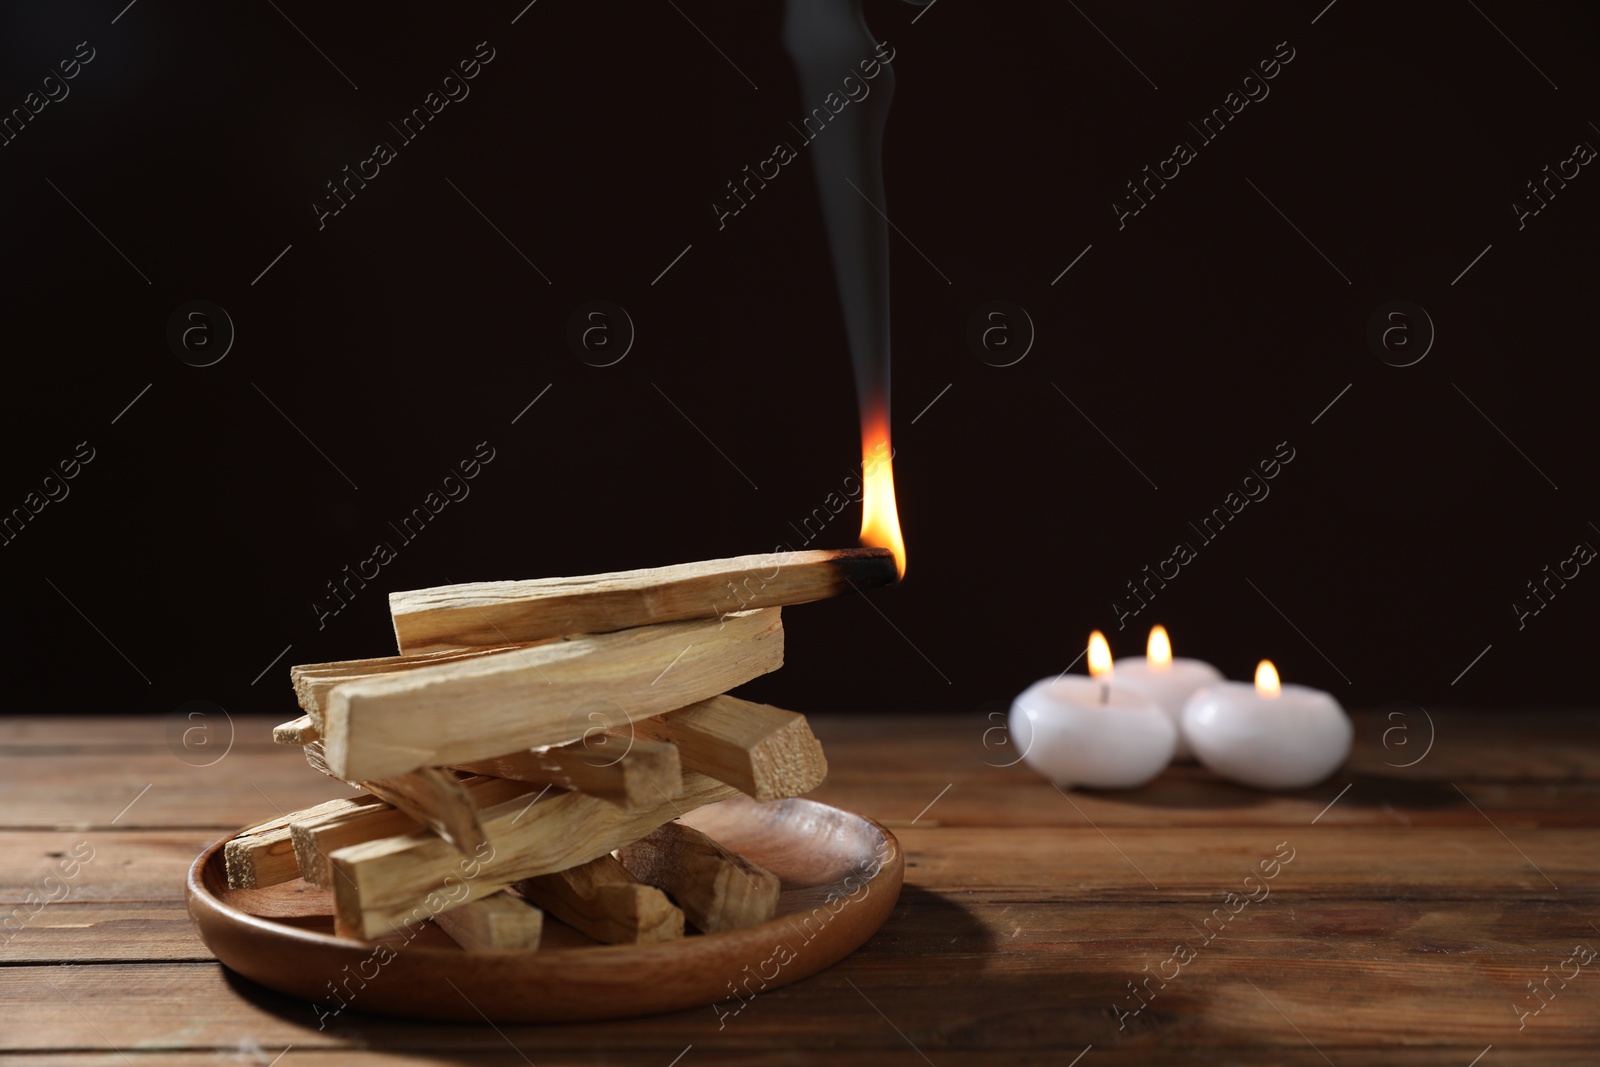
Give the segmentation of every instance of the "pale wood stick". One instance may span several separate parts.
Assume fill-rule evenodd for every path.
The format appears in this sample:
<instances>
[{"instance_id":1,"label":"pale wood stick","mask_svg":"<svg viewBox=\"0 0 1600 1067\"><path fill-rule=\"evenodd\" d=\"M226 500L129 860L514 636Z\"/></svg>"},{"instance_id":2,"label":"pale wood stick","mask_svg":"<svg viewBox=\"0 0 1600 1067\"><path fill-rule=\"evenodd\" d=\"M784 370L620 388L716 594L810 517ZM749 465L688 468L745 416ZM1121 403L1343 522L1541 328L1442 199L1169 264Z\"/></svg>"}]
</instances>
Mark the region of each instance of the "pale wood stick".
<instances>
[{"instance_id":1,"label":"pale wood stick","mask_svg":"<svg viewBox=\"0 0 1600 1067\"><path fill-rule=\"evenodd\" d=\"M674 905L660 889L639 882L611 854L605 854L575 867L517 882L514 887L528 900L588 936L605 944L629 944L669 940L683 936L685 920L683 911Z\"/></svg>"},{"instance_id":2,"label":"pale wood stick","mask_svg":"<svg viewBox=\"0 0 1600 1067\"><path fill-rule=\"evenodd\" d=\"M481 811L491 846L480 858L464 860L442 840L430 834L404 834L342 847L330 853L337 930L344 935L370 940L404 923L427 917L434 897L462 895L457 904L485 896L520 880L576 866L611 851L687 811L738 795L734 788L700 775L686 775L682 796L651 809L629 813L608 802L576 792L551 792L531 804L520 797Z\"/></svg>"},{"instance_id":3,"label":"pale wood stick","mask_svg":"<svg viewBox=\"0 0 1600 1067\"><path fill-rule=\"evenodd\" d=\"M634 721L710 697L781 666L783 641L779 609L769 608L711 620L672 623L570 639L343 683L329 692L322 713L327 764L338 778L358 781L399 775L423 766L448 766L575 739L587 729L590 708L613 708Z\"/></svg>"},{"instance_id":4,"label":"pale wood stick","mask_svg":"<svg viewBox=\"0 0 1600 1067\"><path fill-rule=\"evenodd\" d=\"M678 750L674 744L606 733L602 744L592 744L592 739L460 764L456 768L474 773L580 791L616 803L627 810L639 810L680 795L682 776Z\"/></svg>"},{"instance_id":5,"label":"pale wood stick","mask_svg":"<svg viewBox=\"0 0 1600 1067\"><path fill-rule=\"evenodd\" d=\"M303 753L309 765L315 770L330 777L337 777L328 766L325 754L325 745L321 738L305 743L303 747Z\"/></svg>"},{"instance_id":6,"label":"pale wood stick","mask_svg":"<svg viewBox=\"0 0 1600 1067\"><path fill-rule=\"evenodd\" d=\"M304 745L320 739L320 729L309 714L274 727L273 732L273 740L280 744L295 744Z\"/></svg>"},{"instance_id":7,"label":"pale wood stick","mask_svg":"<svg viewBox=\"0 0 1600 1067\"><path fill-rule=\"evenodd\" d=\"M430 829L465 854L470 854L486 842L473 800L461 780L448 768L424 767L402 775L348 783L381 799ZM308 762L314 769L337 779L327 764L324 744L319 740L306 744L303 750Z\"/></svg>"},{"instance_id":8,"label":"pale wood stick","mask_svg":"<svg viewBox=\"0 0 1600 1067\"><path fill-rule=\"evenodd\" d=\"M376 802L360 811L334 812L294 819L290 822L290 835L301 877L315 886L331 888L333 876L328 857L333 851L352 844L399 835L423 835L438 840L452 852L459 852L405 812L386 803ZM480 810L508 801L531 796L539 790L527 784L491 778L478 778L462 783L473 806Z\"/></svg>"},{"instance_id":9,"label":"pale wood stick","mask_svg":"<svg viewBox=\"0 0 1600 1067\"><path fill-rule=\"evenodd\" d=\"M635 878L668 891L680 906L689 922L706 934L736 929L767 921L775 915L781 886L778 877L760 866L719 846L705 834L679 822L670 822L617 851L619 861Z\"/></svg>"},{"instance_id":10,"label":"pale wood stick","mask_svg":"<svg viewBox=\"0 0 1600 1067\"><path fill-rule=\"evenodd\" d=\"M333 875L328 855L332 849L365 840L397 834L421 833L426 829L404 813L381 801L378 806L361 813L352 813L350 819L338 814L310 816L292 822L289 829L293 849L300 875L306 882L325 889L330 888Z\"/></svg>"},{"instance_id":11,"label":"pale wood stick","mask_svg":"<svg viewBox=\"0 0 1600 1067\"><path fill-rule=\"evenodd\" d=\"M291 825L296 819L313 819L330 816L348 816L383 805L369 797L333 799L306 809L266 821L242 831L224 845L224 860L229 888L261 888L289 881L302 875L293 845Z\"/></svg>"},{"instance_id":12,"label":"pale wood stick","mask_svg":"<svg viewBox=\"0 0 1600 1067\"><path fill-rule=\"evenodd\" d=\"M731 612L808 602L890 584L898 579L894 558L885 548L863 548L773 553L585 576L464 584L390 593L390 607L399 649L404 653L425 652L436 648L501 644L576 633L599 633L666 622L727 616Z\"/></svg>"},{"instance_id":13,"label":"pale wood stick","mask_svg":"<svg viewBox=\"0 0 1600 1067\"><path fill-rule=\"evenodd\" d=\"M363 781L361 787L428 827L464 854L470 854L487 842L473 799L462 780L446 768L426 767L402 775Z\"/></svg>"},{"instance_id":14,"label":"pale wood stick","mask_svg":"<svg viewBox=\"0 0 1600 1067\"><path fill-rule=\"evenodd\" d=\"M512 894L500 892L433 915L433 921L464 949L475 951L528 951L537 949L542 935L543 913L531 903Z\"/></svg>"},{"instance_id":15,"label":"pale wood stick","mask_svg":"<svg viewBox=\"0 0 1600 1067\"><path fill-rule=\"evenodd\" d=\"M362 678L389 674L463 660L510 650L522 646L511 642L503 642L485 647L445 649L422 655L395 656L295 665L290 668L291 680L299 704L311 717L314 725L320 726L322 705L328 693L335 686Z\"/></svg>"},{"instance_id":16,"label":"pale wood stick","mask_svg":"<svg viewBox=\"0 0 1600 1067\"><path fill-rule=\"evenodd\" d=\"M639 737L673 742L678 748L683 768L719 779L762 801L802 795L820 785L827 775L827 762L821 746L801 714L721 694L657 718L639 720L633 724Z\"/></svg>"}]
</instances>

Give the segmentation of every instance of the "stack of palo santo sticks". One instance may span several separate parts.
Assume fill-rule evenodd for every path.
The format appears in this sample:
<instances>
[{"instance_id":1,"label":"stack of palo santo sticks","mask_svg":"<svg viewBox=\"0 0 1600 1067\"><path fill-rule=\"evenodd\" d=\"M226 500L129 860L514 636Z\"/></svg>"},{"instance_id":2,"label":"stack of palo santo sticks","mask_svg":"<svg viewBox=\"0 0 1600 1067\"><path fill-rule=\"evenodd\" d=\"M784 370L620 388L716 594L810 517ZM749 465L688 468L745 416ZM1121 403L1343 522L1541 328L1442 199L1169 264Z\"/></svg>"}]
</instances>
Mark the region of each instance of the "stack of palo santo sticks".
<instances>
[{"instance_id":1,"label":"stack of palo santo sticks","mask_svg":"<svg viewBox=\"0 0 1600 1067\"><path fill-rule=\"evenodd\" d=\"M229 840L223 851L230 888L260 888L299 879L332 892L336 933L359 940L378 940L432 921L466 949L536 949L547 914L602 943L646 942L743 927L773 918L779 879L677 819L696 808L744 794L760 802L795 797L820 785L826 760L803 715L729 696L726 691L782 665L781 607L894 582L895 562L885 549L777 553L585 577L468 584L390 594L398 656L293 667L290 674L303 715L274 729L275 741L303 746L310 766L363 791L259 824Z\"/></svg>"}]
</instances>

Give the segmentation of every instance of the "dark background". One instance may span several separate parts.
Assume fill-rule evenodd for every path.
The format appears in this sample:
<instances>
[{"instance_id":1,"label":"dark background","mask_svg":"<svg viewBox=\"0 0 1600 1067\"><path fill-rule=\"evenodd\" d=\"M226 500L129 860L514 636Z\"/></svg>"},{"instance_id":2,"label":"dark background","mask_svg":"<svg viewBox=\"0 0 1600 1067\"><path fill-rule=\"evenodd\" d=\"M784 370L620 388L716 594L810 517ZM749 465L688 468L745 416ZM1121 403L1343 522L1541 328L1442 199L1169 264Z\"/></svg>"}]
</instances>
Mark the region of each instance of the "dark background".
<instances>
[{"instance_id":1,"label":"dark background","mask_svg":"<svg viewBox=\"0 0 1600 1067\"><path fill-rule=\"evenodd\" d=\"M780 39L779 3L658 2L341 6L114 1L8 9L0 39L0 105L9 112L85 39L96 56L0 155L7 374L0 509L14 509L84 440L95 458L1 550L12 645L8 712L170 712L191 700L294 717L289 664L392 653L385 593L453 581L569 575L763 551L787 541L860 460L852 379L813 179L804 153L720 231L710 202L822 101L803 101ZM1590 705L1600 579L1586 569L1519 630L1512 599L1583 540L1598 546L1592 370L1598 172L1589 165L1519 231L1510 202L1580 141L1600 146L1595 88L1596 7L1587 4L1135 3L910 5L869 0L868 23L896 52L884 168L892 239L896 476L911 565L901 587L787 610L788 666L746 692L799 710L962 711L1001 707L1027 683L1070 664L1094 626L1130 655L1159 620L1185 653L1246 678L1258 657L1352 705ZM1296 56L1226 130L1120 231L1111 203L1284 40ZM592 298L624 306L638 337L620 364L595 368L567 346L568 317ZM167 344L168 317L193 298L225 307L237 336L222 362L194 368ZM1366 341L1368 317L1395 298L1423 307L1438 337L1421 363L1390 367ZM990 366L967 343L969 317L993 298L1025 307L1037 337L1021 363ZM388 528L484 440L496 458L410 545ZM414 142L402 146L389 129L485 40L495 58ZM1296 457L1213 544L1190 528L1285 440ZM1112 599L1181 539L1199 555L1119 632ZM384 139L399 156L320 232L310 204ZM382 538L399 556L321 629L312 601ZM860 511L849 508L814 543L852 545Z\"/></svg>"}]
</instances>

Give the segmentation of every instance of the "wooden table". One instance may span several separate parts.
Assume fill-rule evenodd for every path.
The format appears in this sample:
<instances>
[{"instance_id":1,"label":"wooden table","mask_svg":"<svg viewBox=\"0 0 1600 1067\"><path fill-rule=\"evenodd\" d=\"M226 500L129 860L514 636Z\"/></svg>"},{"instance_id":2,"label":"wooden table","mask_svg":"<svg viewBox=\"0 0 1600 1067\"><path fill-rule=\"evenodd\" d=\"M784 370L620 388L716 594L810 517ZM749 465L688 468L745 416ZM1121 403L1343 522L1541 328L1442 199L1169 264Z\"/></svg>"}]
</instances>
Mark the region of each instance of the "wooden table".
<instances>
[{"instance_id":1,"label":"wooden table","mask_svg":"<svg viewBox=\"0 0 1600 1067\"><path fill-rule=\"evenodd\" d=\"M0 931L0 1051L47 1065L245 1062L299 1064L475 1059L500 1063L717 1064L1148 1064L1593 1064L1600 1060L1600 960L1578 964L1573 947L1600 949L1600 756L1593 716L1433 714L1436 735L1418 710L1407 717L1360 716L1351 764L1322 787L1285 796L1222 785L1194 767L1172 769L1147 789L1123 794L1062 793L1011 760L996 719L814 718L833 769L818 798L877 818L894 828L907 852L906 886L890 921L861 951L828 972L761 996L721 1029L711 1008L614 1023L552 1027L431 1024L342 1013L321 1032L309 1006L233 978L208 956L185 913L181 887L188 865L205 844L244 824L338 794L293 751L272 746L268 720L234 720L232 747L219 759L229 728L179 739L199 722L26 717L0 722L0 914L19 917ZM1262 861L1292 855L1268 882L1244 880ZM71 893L34 911L28 900Z\"/></svg>"}]
</instances>

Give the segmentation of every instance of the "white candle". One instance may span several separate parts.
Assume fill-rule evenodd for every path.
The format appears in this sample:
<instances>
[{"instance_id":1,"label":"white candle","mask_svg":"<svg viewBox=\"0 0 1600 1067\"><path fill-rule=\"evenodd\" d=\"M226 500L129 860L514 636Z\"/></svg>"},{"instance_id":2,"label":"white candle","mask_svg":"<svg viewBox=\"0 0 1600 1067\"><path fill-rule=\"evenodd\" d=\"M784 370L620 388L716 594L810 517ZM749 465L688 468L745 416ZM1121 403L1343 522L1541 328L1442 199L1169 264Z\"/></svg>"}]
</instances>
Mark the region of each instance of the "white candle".
<instances>
[{"instance_id":1,"label":"white candle","mask_svg":"<svg viewBox=\"0 0 1600 1067\"><path fill-rule=\"evenodd\" d=\"M1091 634L1089 656L1092 678L1065 675L1036 682L1014 700L1008 720L1009 736L1030 766L1059 785L1109 789L1142 787L1170 763L1177 739L1177 730L1161 707L1147 696L1111 683L1111 657L1102 634Z\"/></svg>"},{"instance_id":2,"label":"white candle","mask_svg":"<svg viewBox=\"0 0 1600 1067\"><path fill-rule=\"evenodd\" d=\"M1257 669L1255 685L1226 681L1197 691L1186 704L1182 718L1182 731L1200 762L1214 773L1238 783L1264 789L1299 789L1321 781L1342 765L1349 753L1353 735L1352 723L1336 700L1326 692L1296 685L1281 685L1272 663L1263 659Z\"/></svg>"},{"instance_id":3,"label":"white candle","mask_svg":"<svg viewBox=\"0 0 1600 1067\"><path fill-rule=\"evenodd\" d=\"M1185 658L1173 658L1170 641L1164 627L1158 625L1152 628L1148 639L1146 656L1117 658L1114 665L1116 685L1143 693L1159 703L1179 731L1174 759L1192 760L1194 755L1181 730L1182 713L1186 702L1197 689L1223 680L1221 673L1204 661Z\"/></svg>"}]
</instances>

